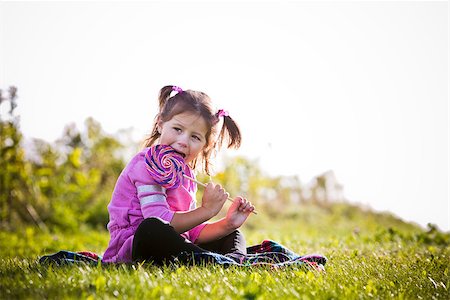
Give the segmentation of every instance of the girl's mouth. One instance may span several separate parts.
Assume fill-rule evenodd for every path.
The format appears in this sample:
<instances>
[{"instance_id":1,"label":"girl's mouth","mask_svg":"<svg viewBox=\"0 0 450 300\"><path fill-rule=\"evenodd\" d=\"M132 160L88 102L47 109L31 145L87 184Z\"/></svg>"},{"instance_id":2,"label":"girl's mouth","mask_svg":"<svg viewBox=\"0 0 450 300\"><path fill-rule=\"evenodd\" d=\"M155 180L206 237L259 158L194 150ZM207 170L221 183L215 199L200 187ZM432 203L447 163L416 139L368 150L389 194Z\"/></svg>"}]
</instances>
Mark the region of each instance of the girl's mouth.
<instances>
[{"instance_id":1,"label":"girl's mouth","mask_svg":"<svg viewBox=\"0 0 450 300\"><path fill-rule=\"evenodd\" d=\"M186 157L187 156L183 153L176 150L175 149L175 153L176 153L183 157L184 160Z\"/></svg>"}]
</instances>

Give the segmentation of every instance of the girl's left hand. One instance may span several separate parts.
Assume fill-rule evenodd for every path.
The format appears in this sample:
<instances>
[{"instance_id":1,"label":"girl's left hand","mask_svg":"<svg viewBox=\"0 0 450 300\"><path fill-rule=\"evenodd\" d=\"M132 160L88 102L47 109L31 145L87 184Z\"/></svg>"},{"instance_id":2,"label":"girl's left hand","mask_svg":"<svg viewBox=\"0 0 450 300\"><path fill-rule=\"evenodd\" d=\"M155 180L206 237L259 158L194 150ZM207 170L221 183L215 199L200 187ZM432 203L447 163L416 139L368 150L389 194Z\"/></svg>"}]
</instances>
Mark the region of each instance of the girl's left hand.
<instances>
[{"instance_id":1,"label":"girl's left hand","mask_svg":"<svg viewBox=\"0 0 450 300\"><path fill-rule=\"evenodd\" d=\"M227 211L226 220L231 228L236 229L238 228L245 222L249 215L254 209L254 207L251 202L244 198L240 197L236 197L233 203Z\"/></svg>"}]
</instances>

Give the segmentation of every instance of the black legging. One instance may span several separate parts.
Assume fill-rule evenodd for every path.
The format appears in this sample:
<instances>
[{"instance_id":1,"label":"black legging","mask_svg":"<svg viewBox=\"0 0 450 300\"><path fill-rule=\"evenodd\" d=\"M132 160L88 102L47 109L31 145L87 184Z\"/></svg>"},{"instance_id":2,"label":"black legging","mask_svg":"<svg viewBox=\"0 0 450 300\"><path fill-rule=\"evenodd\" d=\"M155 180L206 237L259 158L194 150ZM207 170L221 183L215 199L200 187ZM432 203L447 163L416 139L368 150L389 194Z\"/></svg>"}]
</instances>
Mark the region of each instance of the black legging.
<instances>
[{"instance_id":1,"label":"black legging","mask_svg":"<svg viewBox=\"0 0 450 300\"><path fill-rule=\"evenodd\" d=\"M133 239L132 257L133 261L152 261L158 265L171 260L175 256L183 252L187 252L200 253L209 251L221 254L233 253L246 254L246 245L244 237L239 230L235 230L230 234L220 239L211 242L196 245L182 237L171 225L167 224L156 218L147 218L138 227Z\"/></svg>"}]
</instances>

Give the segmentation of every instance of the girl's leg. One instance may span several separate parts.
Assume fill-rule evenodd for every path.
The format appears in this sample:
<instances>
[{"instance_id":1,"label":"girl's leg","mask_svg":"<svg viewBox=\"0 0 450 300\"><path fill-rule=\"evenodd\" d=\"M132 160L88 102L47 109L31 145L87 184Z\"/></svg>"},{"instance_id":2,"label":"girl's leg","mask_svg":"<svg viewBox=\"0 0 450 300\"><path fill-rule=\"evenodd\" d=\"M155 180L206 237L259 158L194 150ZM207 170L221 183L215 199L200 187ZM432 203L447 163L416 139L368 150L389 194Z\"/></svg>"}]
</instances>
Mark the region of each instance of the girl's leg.
<instances>
[{"instance_id":1,"label":"girl's leg","mask_svg":"<svg viewBox=\"0 0 450 300\"><path fill-rule=\"evenodd\" d=\"M183 252L192 252L196 253L201 252L205 252L205 250L187 240L178 234L171 225L164 223L156 218L147 218L139 226L134 236L132 252L132 259L135 261L152 261L158 264L161 264L179 254Z\"/></svg>"},{"instance_id":2,"label":"girl's leg","mask_svg":"<svg viewBox=\"0 0 450 300\"><path fill-rule=\"evenodd\" d=\"M225 254L234 253L243 255L247 254L246 245L245 239L243 235L238 229L228 235L220 239L210 242L197 245L203 249L207 250L221 254Z\"/></svg>"}]
</instances>

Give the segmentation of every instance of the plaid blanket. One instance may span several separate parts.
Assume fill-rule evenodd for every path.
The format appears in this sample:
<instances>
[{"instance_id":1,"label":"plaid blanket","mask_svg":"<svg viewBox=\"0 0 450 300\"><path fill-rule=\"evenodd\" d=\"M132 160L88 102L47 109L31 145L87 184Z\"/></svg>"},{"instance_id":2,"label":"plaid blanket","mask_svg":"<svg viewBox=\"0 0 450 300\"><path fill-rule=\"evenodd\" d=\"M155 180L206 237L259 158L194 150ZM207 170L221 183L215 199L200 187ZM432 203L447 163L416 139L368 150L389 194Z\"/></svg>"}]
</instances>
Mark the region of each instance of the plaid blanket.
<instances>
[{"instance_id":1,"label":"plaid blanket","mask_svg":"<svg viewBox=\"0 0 450 300\"><path fill-rule=\"evenodd\" d=\"M245 267L258 266L268 266L272 268L280 268L288 266L299 266L304 267L310 270L323 271L327 260L325 256L317 254L303 255L299 255L279 243L269 240L264 240L261 244L255 245L247 248L247 255L242 255L233 253L224 255L212 252L196 253L192 253L184 252L173 258L173 262L188 265L196 265L213 264L225 266L241 266ZM39 260L40 264L51 263L60 264L86 263L95 265L101 263L102 257L95 253L87 251L75 252L62 250L56 253L42 256Z\"/></svg>"},{"instance_id":2,"label":"plaid blanket","mask_svg":"<svg viewBox=\"0 0 450 300\"><path fill-rule=\"evenodd\" d=\"M174 260L189 265L197 264L213 263L228 266L234 265L241 266L268 266L272 268L280 268L294 265L304 267L311 270L324 271L327 260L325 256L319 254L299 255L279 243L269 240L264 240L261 244L255 245L247 248L247 255L242 255L233 253L224 255L211 252L203 253L183 253L177 256Z\"/></svg>"}]
</instances>

